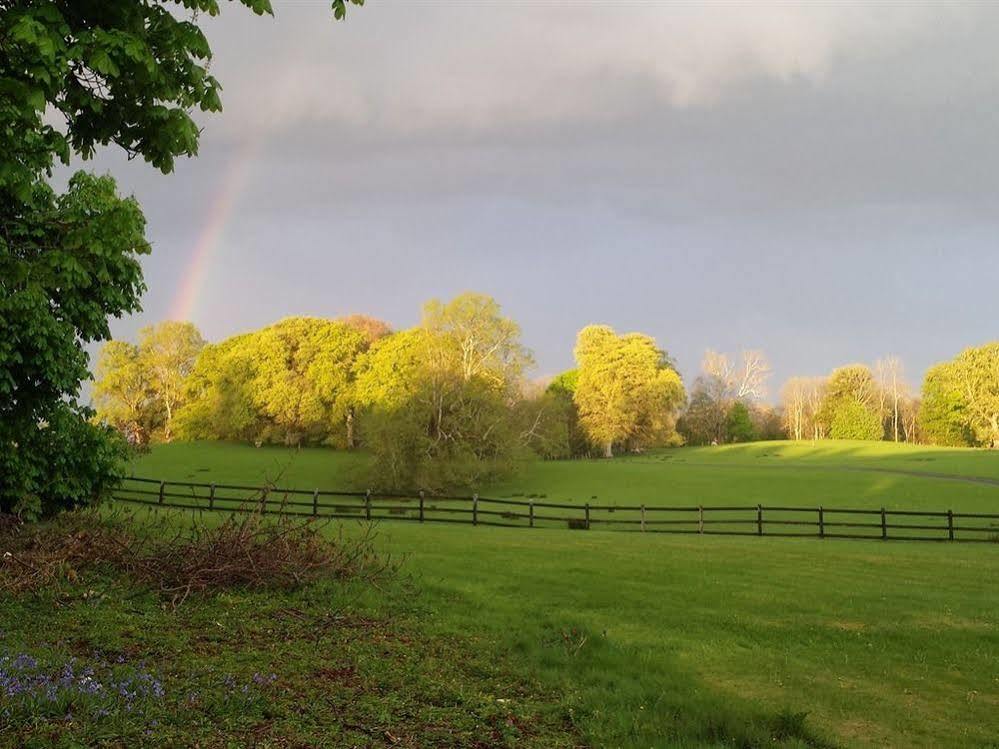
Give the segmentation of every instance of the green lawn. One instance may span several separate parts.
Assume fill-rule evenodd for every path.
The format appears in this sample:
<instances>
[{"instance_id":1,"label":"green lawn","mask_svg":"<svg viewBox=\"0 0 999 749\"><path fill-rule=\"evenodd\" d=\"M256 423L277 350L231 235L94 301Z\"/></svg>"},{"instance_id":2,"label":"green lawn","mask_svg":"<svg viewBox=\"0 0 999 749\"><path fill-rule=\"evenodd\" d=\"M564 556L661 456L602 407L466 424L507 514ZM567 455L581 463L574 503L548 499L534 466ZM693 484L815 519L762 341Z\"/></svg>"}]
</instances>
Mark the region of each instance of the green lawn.
<instances>
[{"instance_id":1,"label":"green lawn","mask_svg":"<svg viewBox=\"0 0 999 749\"><path fill-rule=\"evenodd\" d=\"M412 584L401 580L354 603L376 619L397 620L413 645L406 668L419 688L407 689L405 677L382 675L384 709L364 708L358 714L415 746L558 745L577 741L595 747L744 746L999 747L999 545L680 536L544 529L529 530L387 522L379 526L381 548L403 556ZM576 501L689 503L748 502L945 507L999 511L999 486L855 469L924 470L986 477L995 474L999 456L990 453L834 443L819 447L772 444L741 447L674 450L617 460L532 464L515 480L483 492L539 495ZM305 488L363 486L363 458L324 451L179 444L156 448L134 464L135 473L159 478L255 483L281 474L280 483ZM310 669L346 657L335 641L315 650L271 651L234 642L227 659L239 659L244 671L273 666L280 683L298 684ZM252 616L253 627L282 633L266 612L287 603L234 594L190 614L212 633L219 606ZM81 626L70 609L50 620L13 614L3 626L23 640ZM435 710L454 738L433 745L414 728ZM138 607L136 615L120 612L123 628L167 627L155 609ZM328 746L349 746L360 734L333 728ZM287 697L269 725L289 732ZM380 665L364 659L358 668L377 681ZM381 733L356 743L368 746L392 745ZM297 597L316 607L323 597L307 592ZM442 702L429 696L435 683L449 696ZM310 723L302 735L315 736L318 728ZM498 718L510 735L496 734ZM316 694L315 684L295 693ZM339 597L328 585L322 596Z\"/></svg>"}]
</instances>

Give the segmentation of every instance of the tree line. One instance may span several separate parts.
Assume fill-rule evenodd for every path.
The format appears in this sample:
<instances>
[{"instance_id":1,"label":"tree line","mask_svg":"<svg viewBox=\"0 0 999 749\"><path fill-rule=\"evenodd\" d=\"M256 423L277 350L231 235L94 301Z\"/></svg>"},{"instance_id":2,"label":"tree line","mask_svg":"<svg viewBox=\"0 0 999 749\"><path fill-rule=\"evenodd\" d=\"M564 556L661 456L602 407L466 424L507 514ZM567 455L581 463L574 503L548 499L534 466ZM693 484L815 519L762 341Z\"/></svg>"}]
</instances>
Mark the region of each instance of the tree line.
<instances>
[{"instance_id":1,"label":"tree line","mask_svg":"<svg viewBox=\"0 0 999 749\"><path fill-rule=\"evenodd\" d=\"M528 378L533 356L521 342L521 329L488 295L464 294L449 301L432 300L425 305L419 326L395 332L383 321L359 314L339 319L295 317L209 345L192 323L166 322L142 329L138 342L110 341L99 354L94 392L98 422L113 426L136 444L176 439L233 440L256 444L325 445L343 449L362 447L374 455L373 484L387 488L443 490L466 487L507 475L524 459L606 456L660 446L734 443L768 439L882 439L952 445L995 445L999 439L999 343L970 350L928 371L920 396L909 391L900 359L886 356L872 368L860 363L839 367L825 377L793 377L782 386L778 406L766 403L772 370L763 351L747 350L735 355L708 350L688 395L673 359L650 336L638 333L619 334L606 325L588 325L578 333L574 353L577 367L543 383Z\"/></svg>"},{"instance_id":2,"label":"tree line","mask_svg":"<svg viewBox=\"0 0 999 749\"><path fill-rule=\"evenodd\" d=\"M579 333L575 351L578 368L544 385L526 377L534 358L521 342L520 329L488 295L464 294L446 302L433 300L424 305L420 326L395 332L381 321L358 315L340 319L295 317L209 345L191 322L166 322L142 329L137 342L109 341L99 353L94 390L97 421L115 427L135 444L176 439L239 440L255 444L326 445L349 450L361 445L373 455L373 484L385 488L423 488L435 491L468 486L509 474L526 457L562 458L636 450L652 445L679 443L675 420L685 400L684 386L674 364L650 336L635 333L620 335L607 326L588 326Z\"/></svg>"}]
</instances>

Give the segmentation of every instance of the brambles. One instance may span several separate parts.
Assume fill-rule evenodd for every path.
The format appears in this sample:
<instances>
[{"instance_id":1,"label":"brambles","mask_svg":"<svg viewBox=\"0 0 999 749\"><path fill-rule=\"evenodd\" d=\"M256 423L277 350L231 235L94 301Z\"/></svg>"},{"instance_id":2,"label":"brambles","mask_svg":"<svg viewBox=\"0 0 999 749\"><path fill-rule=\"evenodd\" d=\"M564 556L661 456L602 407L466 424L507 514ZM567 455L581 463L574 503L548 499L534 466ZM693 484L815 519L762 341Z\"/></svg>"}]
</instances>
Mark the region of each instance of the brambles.
<instances>
[{"instance_id":1,"label":"brambles","mask_svg":"<svg viewBox=\"0 0 999 749\"><path fill-rule=\"evenodd\" d=\"M105 567L127 574L136 582L157 591L179 606L191 593L208 593L231 588L266 589L293 589L322 577L374 580L395 572L397 563L376 553L370 527L358 537L331 536L323 532L326 522L263 515L259 507L251 505L215 524L198 518L180 526L167 517L143 519L136 515L85 510L67 514L46 526L11 526L0 534L0 590L15 593L37 590L47 585L76 581L82 573Z\"/></svg>"}]
</instances>

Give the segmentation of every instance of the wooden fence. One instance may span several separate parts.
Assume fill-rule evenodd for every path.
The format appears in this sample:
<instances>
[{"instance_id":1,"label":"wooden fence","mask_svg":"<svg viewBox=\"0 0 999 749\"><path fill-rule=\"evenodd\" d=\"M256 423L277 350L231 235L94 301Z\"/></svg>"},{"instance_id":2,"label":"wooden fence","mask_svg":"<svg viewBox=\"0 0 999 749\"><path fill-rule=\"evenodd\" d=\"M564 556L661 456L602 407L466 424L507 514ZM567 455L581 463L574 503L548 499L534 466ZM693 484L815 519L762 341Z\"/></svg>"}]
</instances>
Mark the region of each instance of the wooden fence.
<instances>
[{"instance_id":1,"label":"wooden fence","mask_svg":"<svg viewBox=\"0 0 999 749\"><path fill-rule=\"evenodd\" d=\"M999 542L999 514L873 509L846 509L837 507L733 506L700 506L672 507L638 505L572 504L523 499L426 495L312 490L157 480L133 477L124 480L113 496L118 500L149 505L199 510L242 511L261 509L265 512L367 521L386 520L463 523L510 527L559 527L584 530L593 527L627 531L686 534L979 542Z\"/></svg>"}]
</instances>

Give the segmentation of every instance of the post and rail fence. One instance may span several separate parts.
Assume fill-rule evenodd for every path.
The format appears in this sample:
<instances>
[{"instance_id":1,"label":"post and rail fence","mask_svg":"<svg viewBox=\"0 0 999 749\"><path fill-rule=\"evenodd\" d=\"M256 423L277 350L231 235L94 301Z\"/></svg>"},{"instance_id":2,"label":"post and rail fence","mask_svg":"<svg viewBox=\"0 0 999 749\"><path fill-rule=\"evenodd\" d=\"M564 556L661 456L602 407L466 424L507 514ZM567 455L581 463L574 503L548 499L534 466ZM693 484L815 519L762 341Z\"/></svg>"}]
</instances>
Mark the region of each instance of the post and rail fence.
<instances>
[{"instance_id":1,"label":"post and rail fence","mask_svg":"<svg viewBox=\"0 0 999 749\"><path fill-rule=\"evenodd\" d=\"M850 509L838 507L775 506L771 505L683 506L570 504L524 499L427 495L424 491L406 494L336 491L174 481L129 477L113 492L114 499L138 504L194 510L247 511L366 521L402 520L529 528L556 527L585 530L593 528L653 533L748 536L765 536L999 543L999 514L902 510L884 508Z\"/></svg>"}]
</instances>

